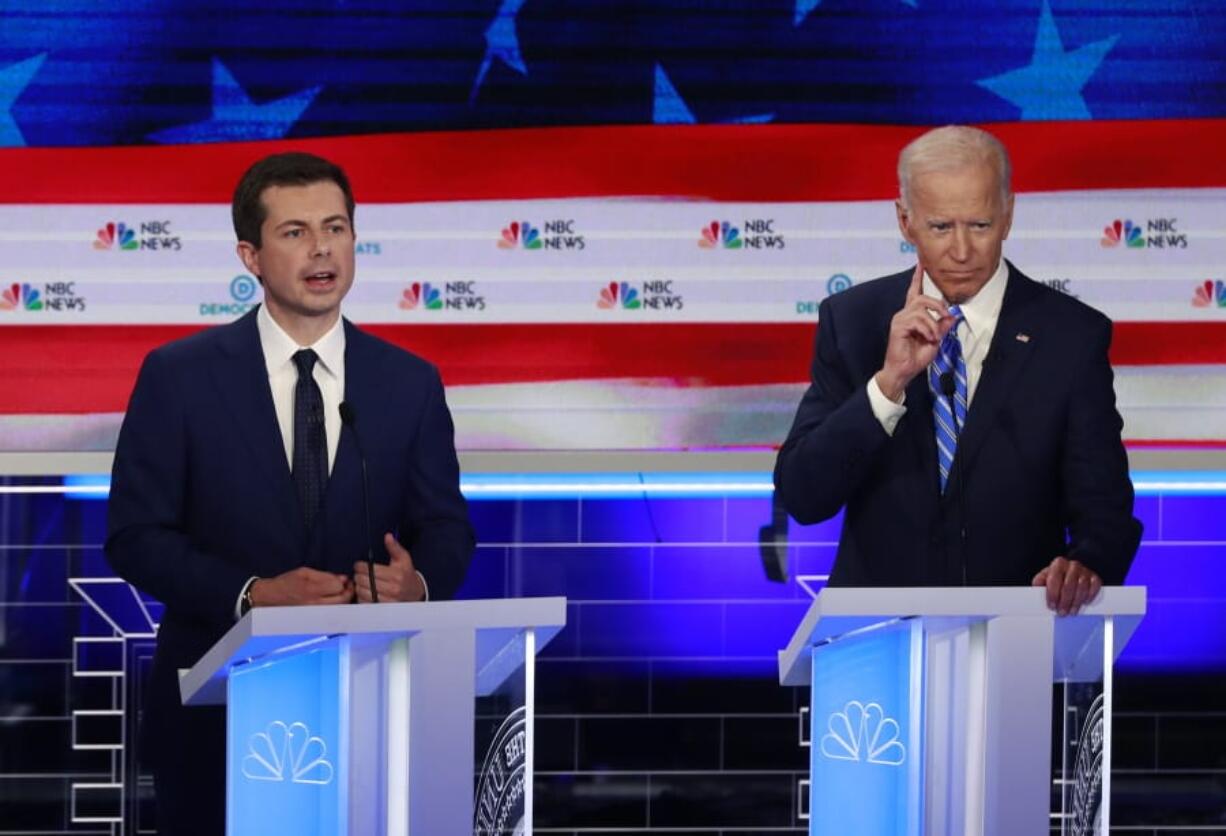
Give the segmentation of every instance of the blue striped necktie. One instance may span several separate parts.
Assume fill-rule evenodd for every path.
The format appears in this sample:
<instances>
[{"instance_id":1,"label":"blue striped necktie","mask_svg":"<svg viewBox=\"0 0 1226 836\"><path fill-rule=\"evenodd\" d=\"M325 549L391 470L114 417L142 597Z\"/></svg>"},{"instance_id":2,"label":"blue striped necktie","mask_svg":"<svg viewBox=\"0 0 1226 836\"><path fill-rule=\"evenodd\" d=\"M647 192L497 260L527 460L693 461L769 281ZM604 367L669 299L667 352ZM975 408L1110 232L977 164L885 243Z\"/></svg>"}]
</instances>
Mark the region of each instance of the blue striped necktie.
<instances>
[{"instance_id":1,"label":"blue striped necktie","mask_svg":"<svg viewBox=\"0 0 1226 836\"><path fill-rule=\"evenodd\" d=\"M933 395L934 422L939 466L941 491L944 492L957 448L958 437L965 424L968 400L967 372L960 342L957 336L957 327L965 318L957 305L949 307L949 314L954 317L955 322L941 342L937 355L928 370L930 389ZM940 382L942 375L954 374L955 385L954 402L956 415L951 410L950 400L945 394Z\"/></svg>"}]
</instances>

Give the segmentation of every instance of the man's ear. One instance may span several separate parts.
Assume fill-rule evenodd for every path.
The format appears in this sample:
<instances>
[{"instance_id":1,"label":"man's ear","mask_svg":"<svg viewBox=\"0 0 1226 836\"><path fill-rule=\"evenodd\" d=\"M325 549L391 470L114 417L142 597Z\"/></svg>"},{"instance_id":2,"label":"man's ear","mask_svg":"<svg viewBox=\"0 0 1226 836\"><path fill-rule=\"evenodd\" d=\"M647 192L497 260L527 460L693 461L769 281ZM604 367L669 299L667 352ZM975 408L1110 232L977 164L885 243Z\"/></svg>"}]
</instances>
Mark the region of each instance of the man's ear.
<instances>
[{"instance_id":1,"label":"man's ear","mask_svg":"<svg viewBox=\"0 0 1226 836\"><path fill-rule=\"evenodd\" d=\"M1003 222L1003 227L1002 240L1007 240L1008 236L1010 232L1013 218L1014 202L1014 195L1010 193L1005 202Z\"/></svg>"},{"instance_id":2,"label":"man's ear","mask_svg":"<svg viewBox=\"0 0 1226 836\"><path fill-rule=\"evenodd\" d=\"M914 246L916 242L913 239L909 227L909 214L901 198L895 199L895 204L897 220L900 232L905 240Z\"/></svg>"},{"instance_id":3,"label":"man's ear","mask_svg":"<svg viewBox=\"0 0 1226 836\"><path fill-rule=\"evenodd\" d=\"M238 241L236 248L237 254L247 271L254 276L262 283L259 254L259 249L252 243L245 241Z\"/></svg>"}]
</instances>

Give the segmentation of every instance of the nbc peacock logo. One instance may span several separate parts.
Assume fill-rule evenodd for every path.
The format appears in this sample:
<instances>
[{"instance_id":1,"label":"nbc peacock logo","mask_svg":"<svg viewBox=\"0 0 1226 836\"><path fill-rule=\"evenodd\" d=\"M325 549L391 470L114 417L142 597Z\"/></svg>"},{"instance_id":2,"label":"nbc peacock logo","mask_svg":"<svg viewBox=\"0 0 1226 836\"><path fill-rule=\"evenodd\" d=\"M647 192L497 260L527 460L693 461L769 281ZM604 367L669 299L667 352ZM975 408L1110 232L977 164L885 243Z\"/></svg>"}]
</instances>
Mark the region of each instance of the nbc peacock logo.
<instances>
[{"instance_id":1,"label":"nbc peacock logo","mask_svg":"<svg viewBox=\"0 0 1226 836\"><path fill-rule=\"evenodd\" d=\"M1147 243L1140 225L1135 225L1131 219L1117 219L1103 229L1103 236L1100 241L1101 246L1105 248L1114 248L1123 245L1129 248L1145 248Z\"/></svg>"},{"instance_id":2,"label":"nbc peacock logo","mask_svg":"<svg viewBox=\"0 0 1226 836\"><path fill-rule=\"evenodd\" d=\"M250 781L275 782L322 786L331 784L335 775L334 766L327 756L327 745L321 737L312 734L308 726L301 722L287 723L280 720L269 724L264 731L249 735L248 749L241 765L242 775Z\"/></svg>"},{"instance_id":3,"label":"nbc peacock logo","mask_svg":"<svg viewBox=\"0 0 1226 836\"><path fill-rule=\"evenodd\" d=\"M117 249L123 251L131 251L139 249L140 244L136 237L135 231L122 222L109 222L97 231L93 244L93 248L99 250L108 250Z\"/></svg>"},{"instance_id":4,"label":"nbc peacock logo","mask_svg":"<svg viewBox=\"0 0 1226 836\"><path fill-rule=\"evenodd\" d=\"M833 712L827 719L827 732L820 741L820 753L830 760L856 761L885 766L902 766L906 760L906 748L901 739L899 723L886 715L881 705L875 702L862 702L853 700L846 703L842 711Z\"/></svg>"},{"instance_id":5,"label":"nbc peacock logo","mask_svg":"<svg viewBox=\"0 0 1226 836\"><path fill-rule=\"evenodd\" d=\"M508 250L520 247L527 250L539 250L543 247L539 230L526 221L513 221L501 230L501 234L497 243L499 248Z\"/></svg>"},{"instance_id":6,"label":"nbc peacock logo","mask_svg":"<svg viewBox=\"0 0 1226 836\"><path fill-rule=\"evenodd\" d=\"M627 282L611 282L600 289L597 301L597 308L605 310L620 309L635 310L642 308L642 303L639 297L638 291Z\"/></svg>"},{"instance_id":7,"label":"nbc peacock logo","mask_svg":"<svg viewBox=\"0 0 1226 836\"><path fill-rule=\"evenodd\" d=\"M412 282L401 295L400 300L401 310L439 310L443 309L443 294L439 293L439 289L428 282Z\"/></svg>"},{"instance_id":8,"label":"nbc peacock logo","mask_svg":"<svg viewBox=\"0 0 1226 836\"><path fill-rule=\"evenodd\" d=\"M1215 281L1208 279L1196 287L1192 301L1193 307L1204 308L1209 308L1213 307L1226 309L1226 281L1219 279Z\"/></svg>"},{"instance_id":9,"label":"nbc peacock logo","mask_svg":"<svg viewBox=\"0 0 1226 836\"><path fill-rule=\"evenodd\" d=\"M0 310L9 311L17 310L34 311L43 310L44 306L40 292L28 283L13 283L0 294Z\"/></svg>"},{"instance_id":10,"label":"nbc peacock logo","mask_svg":"<svg viewBox=\"0 0 1226 836\"><path fill-rule=\"evenodd\" d=\"M438 310L444 307L439 289L433 286L428 282L423 283L415 282L403 291L398 307L404 310L415 310L420 308L426 310Z\"/></svg>"},{"instance_id":11,"label":"nbc peacock logo","mask_svg":"<svg viewBox=\"0 0 1226 836\"><path fill-rule=\"evenodd\" d=\"M706 249L741 249L743 245L739 229L727 221L712 221L702 229L700 238L698 242L699 247Z\"/></svg>"}]
</instances>

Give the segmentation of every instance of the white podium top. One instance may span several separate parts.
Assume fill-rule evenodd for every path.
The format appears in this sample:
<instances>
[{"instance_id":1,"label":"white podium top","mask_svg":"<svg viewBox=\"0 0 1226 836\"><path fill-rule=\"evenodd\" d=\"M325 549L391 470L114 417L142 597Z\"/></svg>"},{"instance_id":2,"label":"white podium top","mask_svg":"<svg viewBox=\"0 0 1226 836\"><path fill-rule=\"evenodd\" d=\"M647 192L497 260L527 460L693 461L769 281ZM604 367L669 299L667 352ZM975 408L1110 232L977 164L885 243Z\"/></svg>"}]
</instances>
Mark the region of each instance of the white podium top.
<instances>
[{"instance_id":1,"label":"white podium top","mask_svg":"<svg viewBox=\"0 0 1226 836\"><path fill-rule=\"evenodd\" d=\"M1118 656L1146 611L1146 587L1104 587L1096 599L1075 616L1060 617L1047 608L1045 589L1032 587L892 587L888 588L825 588L815 599L785 649L779 651L780 684L806 687L810 682L812 646L888 621L914 618L939 619L943 628L999 617L1056 618L1053 678L1086 681L1099 678L1102 672L1102 653L1088 652L1101 641L1103 617L1114 616L1114 658Z\"/></svg>"},{"instance_id":2,"label":"white podium top","mask_svg":"<svg viewBox=\"0 0 1226 836\"><path fill-rule=\"evenodd\" d=\"M434 630L472 630L484 638L495 638L504 632L508 642L524 628L535 628L538 653L566 624L566 598L550 597L364 605L257 607L237 622L191 669L180 673L180 688L183 701L187 705L224 704L227 678L232 663L255 659L329 636L349 635L391 639ZM477 641L477 665L479 669L493 661L507 644L503 641Z\"/></svg>"}]
</instances>

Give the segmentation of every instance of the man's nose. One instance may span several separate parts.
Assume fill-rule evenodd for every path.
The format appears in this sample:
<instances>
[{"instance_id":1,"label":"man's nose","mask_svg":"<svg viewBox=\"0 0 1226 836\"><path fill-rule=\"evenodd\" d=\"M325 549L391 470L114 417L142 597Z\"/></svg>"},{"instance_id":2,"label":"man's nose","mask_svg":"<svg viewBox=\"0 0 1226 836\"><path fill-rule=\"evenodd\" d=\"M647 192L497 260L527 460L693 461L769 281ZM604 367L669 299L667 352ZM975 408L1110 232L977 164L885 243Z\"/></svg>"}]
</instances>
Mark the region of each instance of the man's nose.
<instances>
[{"instance_id":1,"label":"man's nose","mask_svg":"<svg viewBox=\"0 0 1226 836\"><path fill-rule=\"evenodd\" d=\"M955 227L953 234L950 250L950 254L953 259L960 262L966 261L969 257L971 252L971 244L969 232L966 228Z\"/></svg>"}]
</instances>

